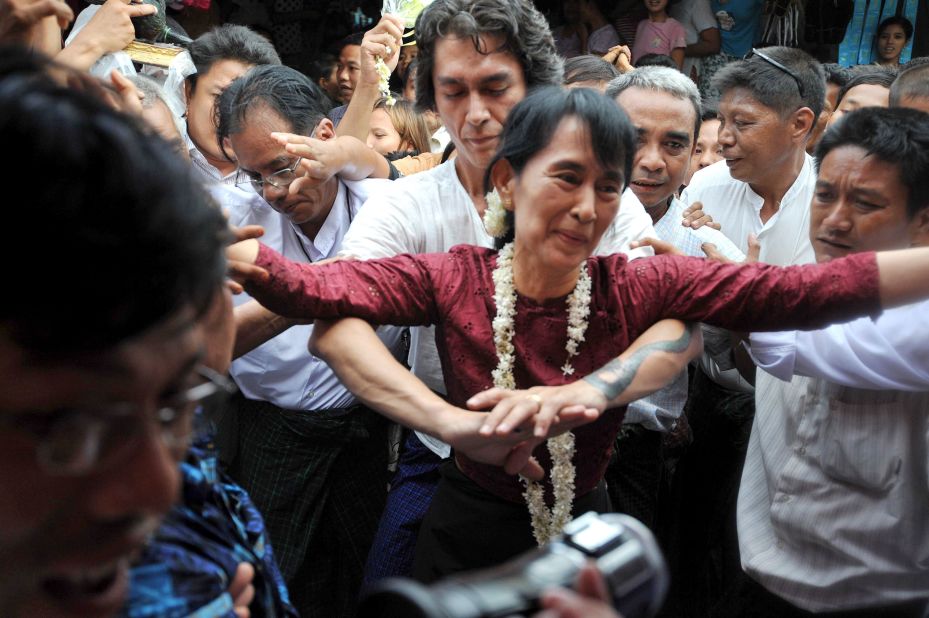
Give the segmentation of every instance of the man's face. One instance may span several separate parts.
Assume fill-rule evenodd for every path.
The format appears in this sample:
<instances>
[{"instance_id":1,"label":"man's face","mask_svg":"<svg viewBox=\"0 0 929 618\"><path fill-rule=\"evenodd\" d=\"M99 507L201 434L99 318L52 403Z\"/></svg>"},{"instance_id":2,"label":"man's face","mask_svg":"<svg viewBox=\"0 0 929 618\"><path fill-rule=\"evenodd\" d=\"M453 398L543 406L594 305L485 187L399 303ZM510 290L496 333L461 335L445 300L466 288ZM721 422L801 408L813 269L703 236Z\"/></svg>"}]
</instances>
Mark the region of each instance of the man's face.
<instances>
[{"instance_id":1,"label":"man's face","mask_svg":"<svg viewBox=\"0 0 929 618\"><path fill-rule=\"evenodd\" d=\"M694 172L709 166L723 159L718 141L718 137L720 122L718 119L713 118L702 121L700 130L698 134L696 145L691 163L690 168L685 179L685 184L689 184Z\"/></svg>"},{"instance_id":2,"label":"man's face","mask_svg":"<svg viewBox=\"0 0 929 618\"><path fill-rule=\"evenodd\" d=\"M188 134L198 150L211 160L224 161L226 157L222 153L216 140L216 126L214 120L214 106L217 98L231 82L246 72L252 66L233 60L222 60L213 64L208 72L199 76L194 90L187 89L187 118Z\"/></svg>"},{"instance_id":3,"label":"man's face","mask_svg":"<svg viewBox=\"0 0 929 618\"><path fill-rule=\"evenodd\" d=\"M473 167L486 168L496 150L503 124L509 112L526 95L526 82L520 62L509 52L499 51L483 54L476 49L471 38L444 37L436 41L434 66L432 78L437 110L456 147L460 159ZM480 35L481 49L496 50L504 43L501 36Z\"/></svg>"},{"instance_id":4,"label":"man's face","mask_svg":"<svg viewBox=\"0 0 929 618\"><path fill-rule=\"evenodd\" d=\"M658 208L666 205L668 200L681 185L689 168L694 147L694 127L696 120L696 111L690 101L674 97L668 93L633 87L622 91L617 98L617 103L626 111L636 130L638 139L630 183L630 187L646 209Z\"/></svg>"},{"instance_id":5,"label":"man's face","mask_svg":"<svg viewBox=\"0 0 929 618\"><path fill-rule=\"evenodd\" d=\"M889 88L880 85L868 84L862 84L849 89L839 103L838 108L833 112L829 121L828 126L832 126L842 116L855 110L867 107L888 107L889 103Z\"/></svg>"},{"instance_id":6,"label":"man's face","mask_svg":"<svg viewBox=\"0 0 929 618\"><path fill-rule=\"evenodd\" d=\"M318 84L330 98L336 101L341 101L338 79L339 64L337 63L332 65L332 67L328 75L320 78Z\"/></svg>"},{"instance_id":7,"label":"man's face","mask_svg":"<svg viewBox=\"0 0 929 618\"><path fill-rule=\"evenodd\" d=\"M360 75L361 63L361 47L358 45L345 45L340 52L338 60L337 75L340 101L346 104L351 100Z\"/></svg>"},{"instance_id":8,"label":"man's face","mask_svg":"<svg viewBox=\"0 0 929 618\"><path fill-rule=\"evenodd\" d=\"M240 171L255 179L262 178L266 179L274 173L292 166L298 158L289 153L269 135L273 132L293 133L293 125L265 105L260 105L252 109L240 132L229 135L229 141L238 162ZM263 186L262 195L272 208L288 217L296 226L321 226L328 215L335 197L332 188L334 180L319 184L304 178L299 178L287 187L275 187L266 181ZM313 134L320 139L328 139L334 135L330 120L324 119ZM303 176L299 166L296 175Z\"/></svg>"},{"instance_id":9,"label":"man's face","mask_svg":"<svg viewBox=\"0 0 929 618\"><path fill-rule=\"evenodd\" d=\"M720 129L717 136L722 156L726 161L733 178L749 183L759 181L793 155L797 146L791 136L792 127L790 119L785 119L775 110L763 104L753 97L749 91L741 88L735 88L723 93L719 106Z\"/></svg>"},{"instance_id":10,"label":"man's face","mask_svg":"<svg viewBox=\"0 0 929 618\"><path fill-rule=\"evenodd\" d=\"M5 337L0 338L0 438L0 582L0 616L15 618L103 617L113 615L123 603L128 589L128 563L179 496L179 461L184 452L164 441L154 419L155 411L196 383L195 367L204 346L202 328L192 320L192 311L185 310L146 332L103 352L67 357L35 357ZM124 416L97 416L104 434L112 438L101 443L110 455L80 475L61 475L40 462L40 445L53 426L64 432L77 409L85 410L85 418L122 404L127 406ZM121 425L128 420L130 428L114 435L114 421ZM189 425L180 425L180 434L189 431Z\"/></svg>"},{"instance_id":11,"label":"man's face","mask_svg":"<svg viewBox=\"0 0 929 618\"><path fill-rule=\"evenodd\" d=\"M901 249L916 243L927 233L920 227L920 217L909 218L907 214L908 191L901 181L897 166L869 155L862 147L847 145L832 150L821 163L810 213L810 236L818 263L857 252Z\"/></svg>"}]
</instances>

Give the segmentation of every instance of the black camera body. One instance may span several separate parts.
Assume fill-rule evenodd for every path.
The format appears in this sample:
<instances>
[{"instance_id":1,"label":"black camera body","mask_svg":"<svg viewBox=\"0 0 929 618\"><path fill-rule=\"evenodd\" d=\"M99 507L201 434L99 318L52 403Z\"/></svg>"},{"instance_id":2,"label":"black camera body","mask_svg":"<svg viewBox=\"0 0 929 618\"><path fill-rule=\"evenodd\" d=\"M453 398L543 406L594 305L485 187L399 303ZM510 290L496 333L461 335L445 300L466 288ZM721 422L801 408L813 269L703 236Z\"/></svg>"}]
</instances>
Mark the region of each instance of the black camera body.
<instances>
[{"instance_id":1,"label":"black camera body","mask_svg":"<svg viewBox=\"0 0 929 618\"><path fill-rule=\"evenodd\" d=\"M497 618L525 616L539 609L538 601L543 591L554 586L572 588L580 569L589 561L594 561L612 595L612 606L626 618L647 618L655 615L663 603L669 583L667 567L652 533L639 521L626 515L590 512L568 523L561 536L545 546L526 553L500 566L448 578L429 586L405 579L391 578L378 583L361 601L358 618Z\"/></svg>"}]
</instances>

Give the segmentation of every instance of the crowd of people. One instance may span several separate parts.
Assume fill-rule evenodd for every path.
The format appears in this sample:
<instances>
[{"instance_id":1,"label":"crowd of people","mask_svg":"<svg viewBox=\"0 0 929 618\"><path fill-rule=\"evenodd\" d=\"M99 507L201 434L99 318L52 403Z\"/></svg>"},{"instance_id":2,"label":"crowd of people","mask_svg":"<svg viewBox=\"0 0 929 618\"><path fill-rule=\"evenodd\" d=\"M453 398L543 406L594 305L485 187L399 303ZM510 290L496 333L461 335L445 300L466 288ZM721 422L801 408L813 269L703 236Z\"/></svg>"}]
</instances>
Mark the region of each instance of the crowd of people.
<instances>
[{"instance_id":1,"label":"crowd of people","mask_svg":"<svg viewBox=\"0 0 929 618\"><path fill-rule=\"evenodd\" d=\"M760 1L732 0L615 2L568 0L554 29L530 0L433 0L411 25L391 13L318 59L310 75L284 65L270 40L244 26L225 24L197 37L170 67L110 69L135 35L132 20L159 10L150 4L109 0L77 18L62 0L0 0L0 136L11 148L13 256L22 256L0 323L0 490L0 615L13 617L354 616L360 598L390 576L430 582L507 561L557 537L570 519L589 511L632 514L652 530L667 559L672 584L660 616L925 616L929 609L929 127L929 61L898 62L914 28L904 17L889 17L876 29L876 64L845 68L784 45L757 48ZM572 589L546 592L538 617L617 617L599 574L588 566Z\"/></svg>"}]
</instances>

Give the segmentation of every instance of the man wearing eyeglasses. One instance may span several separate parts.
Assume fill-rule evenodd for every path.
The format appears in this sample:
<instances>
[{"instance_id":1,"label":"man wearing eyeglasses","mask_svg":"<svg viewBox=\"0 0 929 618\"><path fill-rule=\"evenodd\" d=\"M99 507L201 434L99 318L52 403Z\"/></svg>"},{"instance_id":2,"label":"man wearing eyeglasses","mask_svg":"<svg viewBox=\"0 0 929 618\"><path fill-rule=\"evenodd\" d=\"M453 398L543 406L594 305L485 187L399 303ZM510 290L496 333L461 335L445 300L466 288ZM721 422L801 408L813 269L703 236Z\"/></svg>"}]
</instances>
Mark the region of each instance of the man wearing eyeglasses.
<instances>
[{"instance_id":1,"label":"man wearing eyeglasses","mask_svg":"<svg viewBox=\"0 0 929 618\"><path fill-rule=\"evenodd\" d=\"M125 599L130 562L179 496L179 461L186 449L194 406L221 386L219 378L202 366L207 341L201 319L223 285L225 220L208 202L168 144L153 139L90 96L61 89L35 74L3 75L0 93L0 141L25 145L7 167L18 182L10 187L12 203L25 205L7 213L7 222L16 230L43 230L40 257L33 235L12 233L6 241L9 254L25 258L6 274L9 292L0 312L0 616L16 618L113 615ZM62 167L49 184L46 171L49 160ZM83 264L81 273L69 269L76 262Z\"/></svg>"},{"instance_id":2,"label":"man wearing eyeglasses","mask_svg":"<svg viewBox=\"0 0 929 618\"><path fill-rule=\"evenodd\" d=\"M294 605L305 616L350 616L360 584L362 568L387 496L387 420L360 405L323 361L311 355L306 348L313 326L306 324L293 327L234 361L230 371L244 396L235 400L237 425L236 452L221 454L231 460L230 474L247 490L262 513ZM292 260L310 263L336 257L343 237L369 195L391 184L386 180L347 181L337 176L314 177L321 151L336 152L344 145L364 149L358 154L373 156L377 153L352 137L336 137L319 89L307 77L285 66L256 67L231 84L218 100L220 137L231 147L239 166L238 183L250 184L268 203L260 207L230 208L230 221L236 225L261 225L266 232L262 239ZM238 306L244 311L263 311L243 294ZM354 171L365 165L363 156L349 156ZM383 336L390 347L396 344L397 330ZM314 156L300 157L308 149L314 149Z\"/></svg>"}]
</instances>

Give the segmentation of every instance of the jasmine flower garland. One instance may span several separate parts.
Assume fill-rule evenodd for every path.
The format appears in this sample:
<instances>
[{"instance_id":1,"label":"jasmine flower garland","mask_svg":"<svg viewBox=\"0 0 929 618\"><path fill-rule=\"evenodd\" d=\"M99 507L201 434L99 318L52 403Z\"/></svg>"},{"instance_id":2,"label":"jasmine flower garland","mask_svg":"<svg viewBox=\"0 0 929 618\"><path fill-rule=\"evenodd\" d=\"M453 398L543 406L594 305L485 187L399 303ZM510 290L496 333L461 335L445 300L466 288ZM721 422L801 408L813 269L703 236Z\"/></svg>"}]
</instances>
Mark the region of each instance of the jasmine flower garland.
<instances>
[{"instance_id":1,"label":"jasmine flower garland","mask_svg":"<svg viewBox=\"0 0 929 618\"><path fill-rule=\"evenodd\" d=\"M550 510L545 503L543 489L540 483L521 477L525 487L524 498L531 516L534 537L540 546L559 534L570 520L575 488L575 468L572 461L575 451L575 440L572 431L545 441L553 462L551 474L555 505ZM515 352L513 341L515 333L516 294L513 278L512 262L514 251L513 243L507 243L498 254L496 267L492 275L495 287L494 296L497 312L493 321L494 341L499 363L492 373L494 385L499 388L516 389L513 371ZM591 282L585 261L581 266L575 289L568 298L567 360L561 368L565 377L575 372L569 360L578 354L578 345L582 342L587 328L591 295ZM491 199L495 192L488 196L488 209L484 218L488 232L495 235L488 225L488 214L492 208ZM495 199L499 206L499 196Z\"/></svg>"}]
</instances>

